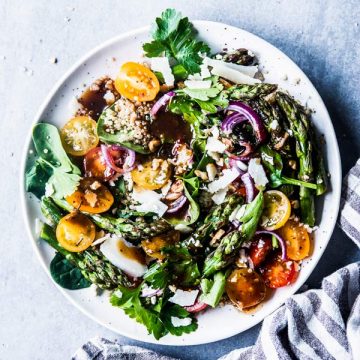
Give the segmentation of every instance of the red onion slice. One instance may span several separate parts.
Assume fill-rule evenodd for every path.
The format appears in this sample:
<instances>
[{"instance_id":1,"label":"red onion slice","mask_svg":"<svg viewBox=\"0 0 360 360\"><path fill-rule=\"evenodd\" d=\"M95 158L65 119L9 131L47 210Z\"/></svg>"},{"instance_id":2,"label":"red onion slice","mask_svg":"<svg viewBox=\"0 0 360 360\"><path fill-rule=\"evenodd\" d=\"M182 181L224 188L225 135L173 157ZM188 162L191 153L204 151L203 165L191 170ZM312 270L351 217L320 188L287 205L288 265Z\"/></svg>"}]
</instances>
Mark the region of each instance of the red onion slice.
<instances>
[{"instance_id":1,"label":"red onion slice","mask_svg":"<svg viewBox=\"0 0 360 360\"><path fill-rule=\"evenodd\" d=\"M222 127L226 128L226 131L232 131L233 127L237 124L246 120L249 121L255 133L257 139L259 143L261 143L266 140L267 134L266 130L260 118L256 112L251 108L247 105L239 101L230 101L228 106L226 110L229 111L233 111L239 116L235 116L234 114L229 115L223 122Z\"/></svg>"},{"instance_id":2,"label":"red onion slice","mask_svg":"<svg viewBox=\"0 0 360 360\"><path fill-rule=\"evenodd\" d=\"M157 100L150 111L151 116L155 116L160 109L164 106L169 103L170 99L176 95L177 94L173 91L171 91L165 94Z\"/></svg>"},{"instance_id":3,"label":"red onion slice","mask_svg":"<svg viewBox=\"0 0 360 360\"><path fill-rule=\"evenodd\" d=\"M226 117L223 121L221 125L221 130L226 134L230 134L235 126L236 125L241 123L248 120L247 119L244 115L234 112Z\"/></svg>"},{"instance_id":4,"label":"red onion slice","mask_svg":"<svg viewBox=\"0 0 360 360\"><path fill-rule=\"evenodd\" d=\"M109 167L118 173L122 174L133 170L135 161L135 151L131 150L118 145L113 145L109 147L103 144L102 143L101 148L102 154L107 165ZM124 153L124 151L127 155L124 161L120 158L115 161L111 153L111 152L115 152ZM118 167L115 162L122 162L123 168Z\"/></svg>"},{"instance_id":5,"label":"red onion slice","mask_svg":"<svg viewBox=\"0 0 360 360\"><path fill-rule=\"evenodd\" d=\"M163 291L162 289L155 289L149 288L149 291L148 292L144 291L141 292L141 297L150 297L154 296L161 295Z\"/></svg>"},{"instance_id":6,"label":"red onion slice","mask_svg":"<svg viewBox=\"0 0 360 360\"><path fill-rule=\"evenodd\" d=\"M258 191L255 187L254 181L253 180L249 173L246 173L241 176L241 180L243 181L245 187L246 193L246 202L249 203L253 201L258 192Z\"/></svg>"},{"instance_id":7,"label":"red onion slice","mask_svg":"<svg viewBox=\"0 0 360 360\"><path fill-rule=\"evenodd\" d=\"M286 244L284 240L280 235L273 231L265 230L260 230L255 232L255 235L262 234L274 235L279 242L281 247L282 253L282 257L281 255L282 260L286 261L287 259L287 257Z\"/></svg>"},{"instance_id":8,"label":"red onion slice","mask_svg":"<svg viewBox=\"0 0 360 360\"><path fill-rule=\"evenodd\" d=\"M168 210L165 212L169 214L171 213L175 213L181 209L187 202L187 198L183 195L178 198L178 199L174 201L170 204Z\"/></svg>"},{"instance_id":9,"label":"red onion slice","mask_svg":"<svg viewBox=\"0 0 360 360\"><path fill-rule=\"evenodd\" d=\"M190 313L196 313L201 311L207 308L208 306L208 304L202 302L196 301L194 305L188 306L184 306L184 309L188 311Z\"/></svg>"}]
</instances>

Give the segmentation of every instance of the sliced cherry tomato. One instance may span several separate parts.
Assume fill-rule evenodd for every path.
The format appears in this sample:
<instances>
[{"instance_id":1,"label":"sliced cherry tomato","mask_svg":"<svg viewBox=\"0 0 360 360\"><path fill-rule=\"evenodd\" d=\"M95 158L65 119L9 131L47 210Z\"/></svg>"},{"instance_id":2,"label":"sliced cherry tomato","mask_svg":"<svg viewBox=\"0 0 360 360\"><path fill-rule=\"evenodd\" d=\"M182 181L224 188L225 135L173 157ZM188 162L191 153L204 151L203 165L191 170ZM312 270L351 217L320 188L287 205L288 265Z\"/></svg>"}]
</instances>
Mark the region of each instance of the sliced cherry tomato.
<instances>
[{"instance_id":1,"label":"sliced cherry tomato","mask_svg":"<svg viewBox=\"0 0 360 360\"><path fill-rule=\"evenodd\" d=\"M153 160L140 165L131 172L132 178L135 184L144 189L150 190L154 190L159 189L165 185L169 179L171 175L171 169L168 161L161 159L153 159Z\"/></svg>"},{"instance_id":2,"label":"sliced cherry tomato","mask_svg":"<svg viewBox=\"0 0 360 360\"><path fill-rule=\"evenodd\" d=\"M127 62L121 66L119 74L115 81L115 87L118 92L123 96L131 100L138 101L149 101L154 100L156 96L160 89L159 81L154 73L148 68L138 63L132 62Z\"/></svg>"},{"instance_id":3,"label":"sliced cherry tomato","mask_svg":"<svg viewBox=\"0 0 360 360\"><path fill-rule=\"evenodd\" d=\"M63 248L69 251L74 252L79 252L83 251L89 247L95 239L96 233L95 225L83 214L76 212L74 212L67 215L61 219L57 226L56 231L56 238Z\"/></svg>"},{"instance_id":4,"label":"sliced cherry tomato","mask_svg":"<svg viewBox=\"0 0 360 360\"><path fill-rule=\"evenodd\" d=\"M142 248L148 256L161 260L163 260L166 256L162 253L162 249L167 246L172 245L180 241L180 231L173 230L165 234L159 235L143 241L141 243Z\"/></svg>"},{"instance_id":5,"label":"sliced cherry tomato","mask_svg":"<svg viewBox=\"0 0 360 360\"><path fill-rule=\"evenodd\" d=\"M84 161L85 177L92 177L97 179L101 181L107 181L111 179L115 175L115 171L106 165L105 161L103 157L102 152L100 147L96 147L88 152L85 156Z\"/></svg>"},{"instance_id":6,"label":"sliced cherry tomato","mask_svg":"<svg viewBox=\"0 0 360 360\"><path fill-rule=\"evenodd\" d=\"M297 273L296 269L297 267L295 262L291 260L285 261L281 259L280 255L276 255L267 261L263 266L261 270L262 275L266 285L271 288L277 288L289 285L295 281L297 277Z\"/></svg>"},{"instance_id":7,"label":"sliced cherry tomato","mask_svg":"<svg viewBox=\"0 0 360 360\"><path fill-rule=\"evenodd\" d=\"M83 156L89 151L93 148L97 146L99 139L97 135L97 125L95 121L89 117L85 116L77 116L66 123L64 127L61 129L60 133L63 145L66 152L72 155L77 156Z\"/></svg>"},{"instance_id":8,"label":"sliced cherry tomato","mask_svg":"<svg viewBox=\"0 0 360 360\"><path fill-rule=\"evenodd\" d=\"M71 195L66 198L67 202L76 208L82 211L90 213L101 213L105 212L110 209L114 201L114 198L110 191L103 185L93 178L83 178L80 182L78 189Z\"/></svg>"},{"instance_id":9,"label":"sliced cherry tomato","mask_svg":"<svg viewBox=\"0 0 360 360\"><path fill-rule=\"evenodd\" d=\"M249 249L249 256L253 263L254 267L258 266L265 261L265 259L272 249L272 240L270 236L266 235L257 235L252 241L251 245Z\"/></svg>"},{"instance_id":10,"label":"sliced cherry tomato","mask_svg":"<svg viewBox=\"0 0 360 360\"><path fill-rule=\"evenodd\" d=\"M285 194L280 191L276 190L269 190L264 193L264 208L261 220L261 225L264 229L269 230L274 230L278 229L284 225L290 217L291 213L291 205L289 200Z\"/></svg>"},{"instance_id":11,"label":"sliced cherry tomato","mask_svg":"<svg viewBox=\"0 0 360 360\"><path fill-rule=\"evenodd\" d=\"M254 306L260 303L265 297L266 292L266 288L263 280L261 276L253 270L248 268L241 268L233 271L227 279L226 284L226 290L227 294L232 302L241 310L247 308Z\"/></svg>"},{"instance_id":12,"label":"sliced cherry tomato","mask_svg":"<svg viewBox=\"0 0 360 360\"><path fill-rule=\"evenodd\" d=\"M287 254L288 258L294 260L301 260L308 256L310 252L310 237L308 233L304 227L297 222L293 220L288 220L286 224L280 229L279 228L279 233L283 238L286 244Z\"/></svg>"}]
</instances>

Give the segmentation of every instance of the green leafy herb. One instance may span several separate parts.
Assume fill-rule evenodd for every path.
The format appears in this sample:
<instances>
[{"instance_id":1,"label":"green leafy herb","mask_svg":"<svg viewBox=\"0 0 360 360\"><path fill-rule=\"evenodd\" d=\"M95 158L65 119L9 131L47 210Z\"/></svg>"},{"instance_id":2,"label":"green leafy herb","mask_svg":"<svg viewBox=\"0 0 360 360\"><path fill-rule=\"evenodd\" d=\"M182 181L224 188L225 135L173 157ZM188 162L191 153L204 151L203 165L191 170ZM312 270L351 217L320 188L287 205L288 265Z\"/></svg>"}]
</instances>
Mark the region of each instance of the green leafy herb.
<instances>
[{"instance_id":1,"label":"green leafy herb","mask_svg":"<svg viewBox=\"0 0 360 360\"><path fill-rule=\"evenodd\" d=\"M73 193L78 185L80 180L80 171L70 160L63 148L57 128L51 124L39 123L34 127L33 134L33 141L38 157L33 166L27 172L25 178L25 183L27 191L33 192L36 196L41 197L45 192L45 186L47 182L53 192L53 196L59 198L63 198Z\"/></svg>"},{"instance_id":2,"label":"green leafy herb","mask_svg":"<svg viewBox=\"0 0 360 360\"><path fill-rule=\"evenodd\" d=\"M55 257L53 259L50 264L50 272L52 277L57 284L66 289L75 290L89 287L92 284L84 277L79 268L69 261L60 253L56 253Z\"/></svg>"},{"instance_id":3,"label":"green leafy herb","mask_svg":"<svg viewBox=\"0 0 360 360\"><path fill-rule=\"evenodd\" d=\"M163 297L157 299L158 304L160 301L161 306L153 305L150 303L146 303L145 299L141 298L141 292L142 284L140 286L134 289L130 289L120 286L118 290L114 292L110 299L112 305L122 308L127 315L145 326L150 334L153 334L156 339L159 339L169 333L179 336L184 333L188 333L197 330L197 324L196 319L192 317L187 311L178 305L165 302ZM189 324L182 326L174 326L172 319L173 317L181 319L189 318Z\"/></svg>"},{"instance_id":4,"label":"green leafy herb","mask_svg":"<svg viewBox=\"0 0 360 360\"><path fill-rule=\"evenodd\" d=\"M211 88L203 89L195 89L185 88L181 90L184 93L194 99L196 99L204 102L210 100L210 98L215 98L220 92L222 90L216 87L209 87Z\"/></svg>"},{"instance_id":5,"label":"green leafy herb","mask_svg":"<svg viewBox=\"0 0 360 360\"><path fill-rule=\"evenodd\" d=\"M144 44L143 48L147 57L156 57L164 55L175 60L190 74L196 73L200 71L200 65L202 62L201 54L209 54L210 50L209 46L203 42L195 39L196 31L187 17L182 18L182 14L173 9L166 9L161 15L161 17L157 18L154 30L152 34L153 38L152 42Z\"/></svg>"}]
</instances>

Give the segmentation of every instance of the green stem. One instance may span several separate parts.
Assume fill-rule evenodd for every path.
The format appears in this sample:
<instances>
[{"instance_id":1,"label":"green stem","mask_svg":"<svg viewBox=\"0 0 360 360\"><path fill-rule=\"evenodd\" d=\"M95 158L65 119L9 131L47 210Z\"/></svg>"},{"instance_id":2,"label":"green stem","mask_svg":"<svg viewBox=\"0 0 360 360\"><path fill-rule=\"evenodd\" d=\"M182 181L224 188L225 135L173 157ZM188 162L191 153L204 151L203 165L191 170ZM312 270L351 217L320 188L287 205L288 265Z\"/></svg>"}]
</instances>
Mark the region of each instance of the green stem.
<instances>
[{"instance_id":1,"label":"green stem","mask_svg":"<svg viewBox=\"0 0 360 360\"><path fill-rule=\"evenodd\" d=\"M316 190L317 189L317 185L313 183L310 183L302 181L297 179L289 178L285 176L281 176L281 180L282 184L294 185L298 186L302 186L307 188Z\"/></svg>"}]
</instances>

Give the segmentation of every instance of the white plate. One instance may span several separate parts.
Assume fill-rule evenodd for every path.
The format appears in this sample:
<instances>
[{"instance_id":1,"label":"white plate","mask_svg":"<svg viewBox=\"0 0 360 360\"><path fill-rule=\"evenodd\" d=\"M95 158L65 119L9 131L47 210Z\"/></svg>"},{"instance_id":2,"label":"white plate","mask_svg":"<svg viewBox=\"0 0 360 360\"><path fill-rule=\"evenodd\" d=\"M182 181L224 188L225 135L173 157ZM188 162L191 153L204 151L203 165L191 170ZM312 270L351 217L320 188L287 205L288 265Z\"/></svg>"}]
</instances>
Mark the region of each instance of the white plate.
<instances>
[{"instance_id":1,"label":"white plate","mask_svg":"<svg viewBox=\"0 0 360 360\"><path fill-rule=\"evenodd\" d=\"M253 314L249 315L241 313L231 306L227 306L206 312L198 317L199 327L196 332L179 337L169 335L158 341L148 335L145 328L125 315L122 310L111 306L105 296L95 297L94 292L89 289L70 291L58 288L70 301L88 316L113 331L131 338L147 342L171 345L192 345L206 343L227 338L246 330L258 323L284 303L285 300L297 291L310 275L323 253L331 236L336 220L339 206L341 182L341 166L337 141L330 118L322 100L314 87L302 71L283 53L262 39L241 29L218 23L206 21L195 21L194 23L202 39L209 44L214 52L226 47L230 49L244 47L253 51L259 60L267 82L276 83L288 91L303 103L316 110L313 117L317 130L325 135L326 143L326 157L331 178L331 189L318 206L319 210L318 215L321 219L315 236L313 256L304 261L298 280L291 286L280 289ZM81 93L85 84L89 85L94 79L105 74L115 76L121 64L129 60L141 61L142 51L142 44L148 40L149 27L146 27L117 37L96 48L70 69L54 88L35 117L34 123L41 121L49 122L61 127L72 115L70 104L73 97ZM49 264L55 252L43 242L39 242L35 234L35 218L41 217L38 201L24 191L24 176L22 175L21 182L24 215L28 231L40 260L49 276ZM22 174L31 148L31 139L29 135L24 154Z\"/></svg>"}]
</instances>

